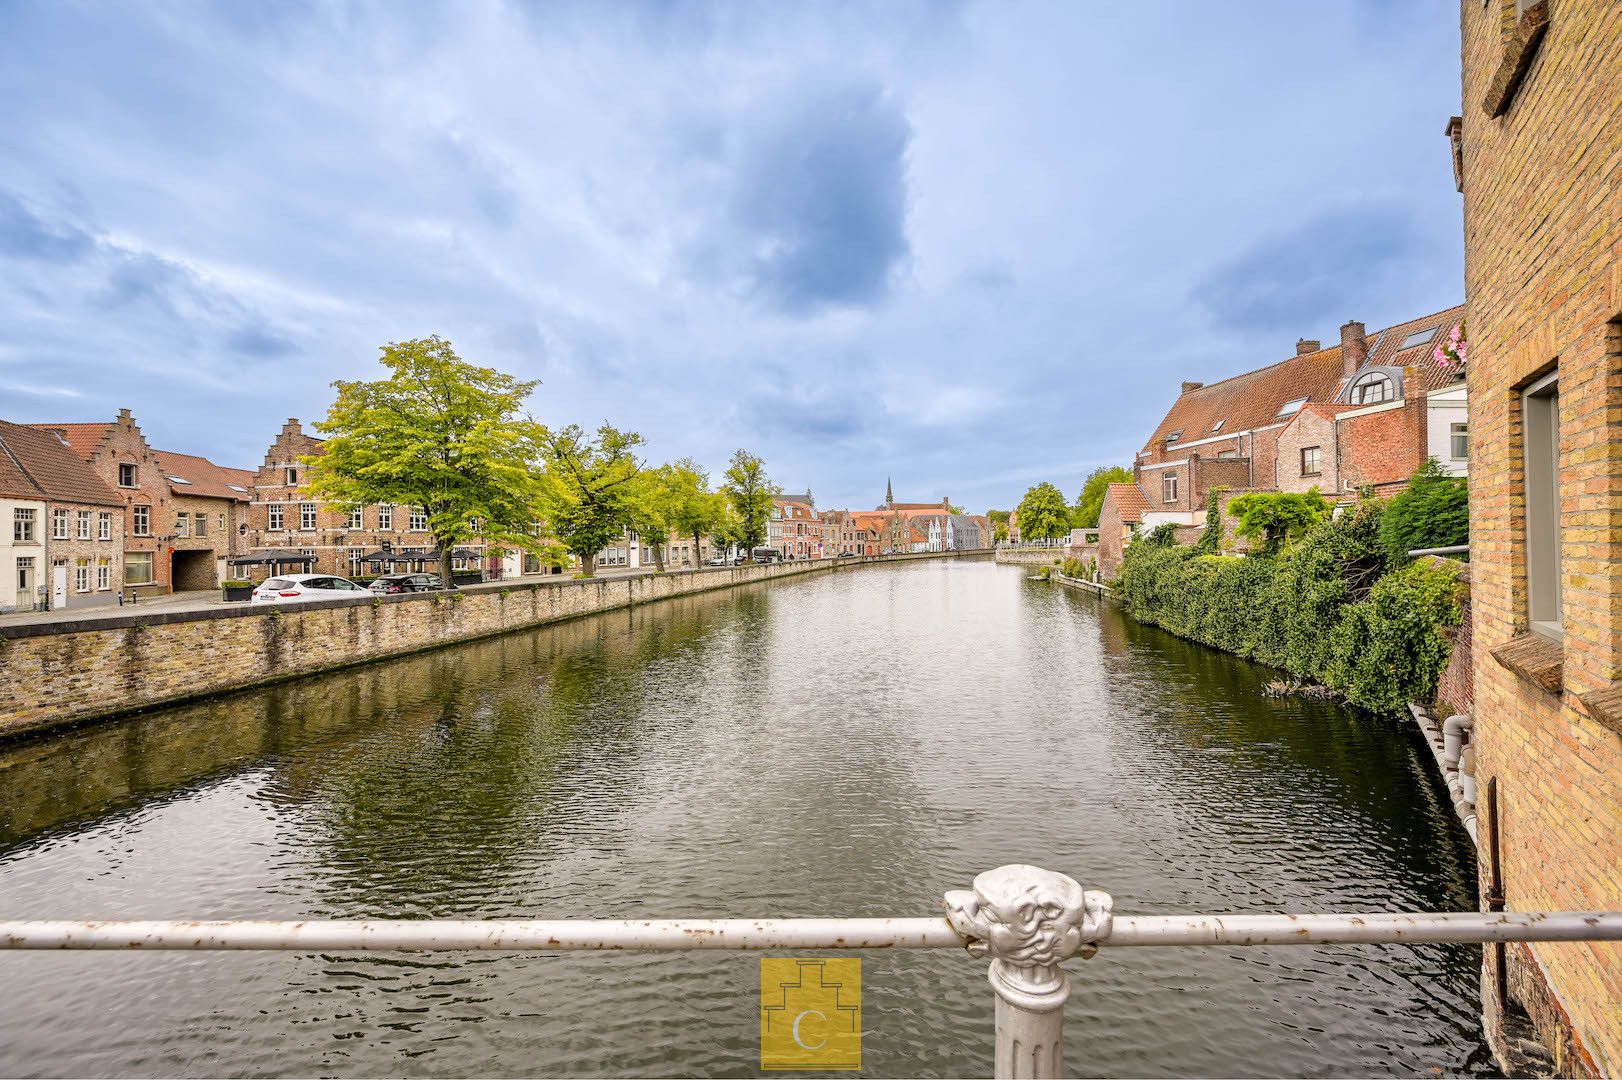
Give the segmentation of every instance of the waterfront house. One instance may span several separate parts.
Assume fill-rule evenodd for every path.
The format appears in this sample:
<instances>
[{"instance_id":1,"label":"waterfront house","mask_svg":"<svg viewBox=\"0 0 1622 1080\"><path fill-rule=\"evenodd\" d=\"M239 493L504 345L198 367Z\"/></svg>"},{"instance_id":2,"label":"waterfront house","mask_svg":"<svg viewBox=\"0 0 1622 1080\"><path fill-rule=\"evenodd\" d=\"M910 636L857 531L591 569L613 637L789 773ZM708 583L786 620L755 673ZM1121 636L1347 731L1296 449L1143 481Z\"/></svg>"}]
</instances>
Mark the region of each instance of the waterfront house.
<instances>
[{"instance_id":1,"label":"waterfront house","mask_svg":"<svg viewBox=\"0 0 1622 1080\"><path fill-rule=\"evenodd\" d=\"M33 427L0 421L0 512L4 539L0 546L0 610L73 608L117 604L124 581L124 525L121 499L58 434Z\"/></svg>"},{"instance_id":2,"label":"waterfront house","mask_svg":"<svg viewBox=\"0 0 1622 1080\"><path fill-rule=\"evenodd\" d=\"M246 542L234 561L237 573L256 581L283 572L312 572L353 577L388 570L438 572L439 556L423 508L388 503L347 509L317 499L308 492L306 459L324 453L324 440L305 433L299 420L291 417L268 448L262 463L253 477ZM488 554L484 542L474 539L462 544L453 560L453 569L500 575L501 560Z\"/></svg>"},{"instance_id":3,"label":"waterfront house","mask_svg":"<svg viewBox=\"0 0 1622 1080\"><path fill-rule=\"evenodd\" d=\"M1474 763L1478 792L1496 791L1497 820L1480 804L1483 902L1494 907L1490 876L1495 851L1501 868L1501 904L1510 910L1622 910L1622 152L1622 6L1609 0L1503 0L1462 4L1463 114L1447 126L1464 207L1471 476L1471 586L1474 681ZM1489 1036L1501 1056L1515 1048L1515 1016L1525 1017L1554 1055L1554 1075L1622 1076L1622 943L1485 948L1484 1005Z\"/></svg>"},{"instance_id":4,"label":"waterfront house","mask_svg":"<svg viewBox=\"0 0 1622 1080\"><path fill-rule=\"evenodd\" d=\"M153 449L127 407L111 422L44 423L29 425L59 437L117 496L121 504L124 534L123 583L132 596L215 588L228 576L227 559L245 549L251 471L221 467L203 457Z\"/></svg>"},{"instance_id":5,"label":"waterfront house","mask_svg":"<svg viewBox=\"0 0 1622 1080\"><path fill-rule=\"evenodd\" d=\"M1102 579L1109 580L1118 574L1125 550L1149 509L1149 500L1140 486L1133 482L1109 483L1101 506L1097 545L1098 570Z\"/></svg>"}]
</instances>

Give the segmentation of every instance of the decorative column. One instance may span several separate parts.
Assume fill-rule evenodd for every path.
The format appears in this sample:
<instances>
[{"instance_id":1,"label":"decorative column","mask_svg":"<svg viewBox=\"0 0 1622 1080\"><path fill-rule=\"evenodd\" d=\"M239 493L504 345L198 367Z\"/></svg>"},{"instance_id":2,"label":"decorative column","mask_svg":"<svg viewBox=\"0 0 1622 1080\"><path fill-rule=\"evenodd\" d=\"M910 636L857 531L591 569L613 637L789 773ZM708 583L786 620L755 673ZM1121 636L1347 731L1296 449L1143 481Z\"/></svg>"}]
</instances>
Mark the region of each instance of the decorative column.
<instances>
[{"instance_id":1,"label":"decorative column","mask_svg":"<svg viewBox=\"0 0 1622 1080\"><path fill-rule=\"evenodd\" d=\"M1011 864L977 875L972 890L949 891L945 897L948 922L964 938L971 956L992 956L989 979L997 997L994 1075L1000 1080L1051 1080L1063 1074L1063 1007L1070 994L1069 978L1059 963L1075 955L1090 958L1110 932L1112 899L1106 892L1085 889L1069 876L1028 865Z\"/></svg>"}]
</instances>

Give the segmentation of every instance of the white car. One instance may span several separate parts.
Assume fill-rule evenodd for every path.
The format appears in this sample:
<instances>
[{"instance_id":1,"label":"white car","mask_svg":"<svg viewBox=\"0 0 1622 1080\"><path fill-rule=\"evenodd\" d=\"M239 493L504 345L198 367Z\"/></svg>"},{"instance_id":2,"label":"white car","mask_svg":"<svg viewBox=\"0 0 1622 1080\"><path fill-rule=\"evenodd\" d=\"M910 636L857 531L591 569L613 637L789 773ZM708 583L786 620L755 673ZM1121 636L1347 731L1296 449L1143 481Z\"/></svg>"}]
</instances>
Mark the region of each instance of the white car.
<instances>
[{"instance_id":1,"label":"white car","mask_svg":"<svg viewBox=\"0 0 1622 1080\"><path fill-rule=\"evenodd\" d=\"M348 596L370 595L365 588L347 579L330 575L308 574L295 574L270 578L253 589L252 602L289 602L330 599Z\"/></svg>"}]
</instances>

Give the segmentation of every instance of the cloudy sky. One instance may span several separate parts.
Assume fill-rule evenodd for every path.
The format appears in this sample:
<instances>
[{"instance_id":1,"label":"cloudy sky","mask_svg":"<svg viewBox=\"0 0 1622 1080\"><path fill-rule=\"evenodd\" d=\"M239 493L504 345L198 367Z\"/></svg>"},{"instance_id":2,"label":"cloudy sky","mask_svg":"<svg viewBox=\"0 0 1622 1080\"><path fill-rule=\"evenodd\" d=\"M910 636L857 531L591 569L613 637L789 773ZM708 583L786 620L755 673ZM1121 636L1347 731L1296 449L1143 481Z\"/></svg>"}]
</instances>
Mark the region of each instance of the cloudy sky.
<instances>
[{"instance_id":1,"label":"cloudy sky","mask_svg":"<svg viewBox=\"0 0 1622 1080\"><path fill-rule=\"evenodd\" d=\"M1349 317L1380 327L1462 299L1461 217L1443 127L1458 107L1457 5L1437 2L1067 3L574 3L182 4L0 0L0 416L21 421L106 419L127 405L156 445L254 467L283 418L323 416L333 379L374 377L379 344L439 333L470 360L542 380L534 413L548 423L609 421L644 432L653 459L692 455L718 468L738 445L762 453L774 478L829 505L873 506L893 476L897 497L1008 507L1034 481L1055 480L1073 498L1089 468L1128 461L1187 378L1207 381L1284 358L1301 335L1331 341Z\"/></svg>"}]
</instances>

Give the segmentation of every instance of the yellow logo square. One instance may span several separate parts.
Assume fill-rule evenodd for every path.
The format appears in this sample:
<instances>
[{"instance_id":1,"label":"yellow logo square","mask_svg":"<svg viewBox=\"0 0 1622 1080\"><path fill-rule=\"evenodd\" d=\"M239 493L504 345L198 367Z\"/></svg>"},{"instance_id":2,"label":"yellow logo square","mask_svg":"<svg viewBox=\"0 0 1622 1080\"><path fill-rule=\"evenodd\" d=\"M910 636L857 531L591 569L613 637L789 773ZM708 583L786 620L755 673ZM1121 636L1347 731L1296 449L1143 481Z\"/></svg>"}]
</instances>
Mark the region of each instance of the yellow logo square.
<instances>
[{"instance_id":1,"label":"yellow logo square","mask_svg":"<svg viewBox=\"0 0 1622 1080\"><path fill-rule=\"evenodd\" d=\"M861 962L859 958L812 959L762 957L761 962L761 1069L770 1071L803 1070L859 1070L861 1066Z\"/></svg>"}]
</instances>

